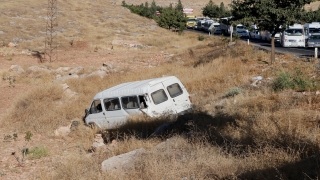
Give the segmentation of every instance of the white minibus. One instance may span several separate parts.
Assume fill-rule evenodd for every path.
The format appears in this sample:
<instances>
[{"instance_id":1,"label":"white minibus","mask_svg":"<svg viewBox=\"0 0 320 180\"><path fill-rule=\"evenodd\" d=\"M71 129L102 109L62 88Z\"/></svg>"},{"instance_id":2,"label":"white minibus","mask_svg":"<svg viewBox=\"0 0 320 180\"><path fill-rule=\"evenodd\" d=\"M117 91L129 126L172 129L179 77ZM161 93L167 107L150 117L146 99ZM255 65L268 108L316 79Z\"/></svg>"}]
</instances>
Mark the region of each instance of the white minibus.
<instances>
[{"instance_id":1,"label":"white minibus","mask_svg":"<svg viewBox=\"0 0 320 180\"><path fill-rule=\"evenodd\" d=\"M287 29L282 32L281 33L280 38L280 42L283 47L305 47L305 38L304 27L300 24L294 24L293 26L289 26Z\"/></svg>"},{"instance_id":2,"label":"white minibus","mask_svg":"<svg viewBox=\"0 0 320 180\"><path fill-rule=\"evenodd\" d=\"M166 77L156 78L152 79L123 83L100 92L95 95L92 101L90 108L86 110L84 120L86 125L92 126L96 126L99 128L109 130L118 128L126 123L129 116L132 115L144 113L152 118L166 114L176 114L178 115L186 113L192 110L192 106L189 94L180 80L174 76L168 76Z\"/></svg>"}]
</instances>

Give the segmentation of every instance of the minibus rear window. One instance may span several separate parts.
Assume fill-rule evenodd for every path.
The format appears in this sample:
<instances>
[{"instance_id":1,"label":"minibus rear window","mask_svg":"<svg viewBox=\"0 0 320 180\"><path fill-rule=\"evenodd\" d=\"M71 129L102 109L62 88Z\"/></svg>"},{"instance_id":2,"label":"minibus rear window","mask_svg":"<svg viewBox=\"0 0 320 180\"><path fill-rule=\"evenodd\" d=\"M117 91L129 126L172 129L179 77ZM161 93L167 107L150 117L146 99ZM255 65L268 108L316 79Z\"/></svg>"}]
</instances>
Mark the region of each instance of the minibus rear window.
<instances>
[{"instance_id":1,"label":"minibus rear window","mask_svg":"<svg viewBox=\"0 0 320 180\"><path fill-rule=\"evenodd\" d=\"M183 92L179 84L178 83L174 83L176 84L173 84L167 87L167 89L171 97L172 98L176 97L182 94Z\"/></svg>"},{"instance_id":2,"label":"minibus rear window","mask_svg":"<svg viewBox=\"0 0 320 180\"><path fill-rule=\"evenodd\" d=\"M156 91L152 93L151 92L151 96L153 100L156 105L166 101L167 99L168 101L168 98L164 90L162 89Z\"/></svg>"}]
</instances>

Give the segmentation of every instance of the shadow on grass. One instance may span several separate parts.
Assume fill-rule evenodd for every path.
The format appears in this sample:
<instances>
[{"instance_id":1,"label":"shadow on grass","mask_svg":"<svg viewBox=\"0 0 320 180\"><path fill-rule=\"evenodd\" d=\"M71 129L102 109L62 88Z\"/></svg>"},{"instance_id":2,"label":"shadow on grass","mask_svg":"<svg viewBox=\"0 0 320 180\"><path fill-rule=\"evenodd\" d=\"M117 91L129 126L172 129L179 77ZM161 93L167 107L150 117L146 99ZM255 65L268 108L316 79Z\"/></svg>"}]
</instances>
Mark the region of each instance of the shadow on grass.
<instances>
[{"instance_id":1,"label":"shadow on grass","mask_svg":"<svg viewBox=\"0 0 320 180\"><path fill-rule=\"evenodd\" d=\"M251 179L253 180L258 179L273 180L278 179L291 180L312 180L319 179L320 171L320 155L316 154L309 157L303 159L297 162L290 163L286 163L282 165L277 167L267 168L259 170L248 171L237 176L240 179Z\"/></svg>"},{"instance_id":2,"label":"shadow on grass","mask_svg":"<svg viewBox=\"0 0 320 180\"><path fill-rule=\"evenodd\" d=\"M160 138L166 139L176 135L183 135L189 138L199 138L195 136L203 137L204 134L210 134L209 137L214 135L214 144L216 143L220 144L225 142L225 137L220 137L219 132L214 130L215 129L222 128L229 124L236 125L235 120L237 118L223 114L217 113L214 117L203 112L196 112L174 117L175 116L164 116L157 118L141 117L132 121L129 120L128 123L118 129L112 131L108 131L109 135L105 136L110 139L106 139L107 142L113 139L122 139L126 136L130 135L135 137L139 139Z\"/></svg>"},{"instance_id":3,"label":"shadow on grass","mask_svg":"<svg viewBox=\"0 0 320 180\"><path fill-rule=\"evenodd\" d=\"M229 114L217 113L214 117L204 112L194 112L192 113L183 115L176 117L166 117L154 118L144 117L130 122L124 126L110 133L109 138L111 139L124 139L132 136L138 139L148 139L157 138L166 139L178 135L186 137L190 143L198 142L205 142L215 146L222 147L226 153L231 154L237 157L246 157L249 153L261 151L261 144L256 146L254 139L250 135L246 136L242 139L235 140L230 136L223 135L222 131L226 126L238 127L236 120L240 117L227 115ZM292 135L283 132L279 137L280 140L272 140L266 144L276 149L290 150L294 154L300 154L300 160L296 162L281 163L273 167L268 167L263 169L247 171L236 176L241 179L318 179L320 172L319 162L320 162L319 148L317 145L310 142L306 142L302 139L298 139ZM281 127L278 127L280 132ZM249 129L245 131L251 131Z\"/></svg>"}]
</instances>

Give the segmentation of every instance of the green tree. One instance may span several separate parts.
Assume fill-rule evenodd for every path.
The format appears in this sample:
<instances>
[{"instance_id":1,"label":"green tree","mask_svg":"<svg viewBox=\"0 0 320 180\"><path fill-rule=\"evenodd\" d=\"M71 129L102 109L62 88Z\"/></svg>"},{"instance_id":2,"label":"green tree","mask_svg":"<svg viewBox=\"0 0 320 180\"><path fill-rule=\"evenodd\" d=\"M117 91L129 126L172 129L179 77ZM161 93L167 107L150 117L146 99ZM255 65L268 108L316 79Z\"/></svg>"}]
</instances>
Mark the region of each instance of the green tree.
<instances>
[{"instance_id":1,"label":"green tree","mask_svg":"<svg viewBox=\"0 0 320 180\"><path fill-rule=\"evenodd\" d=\"M167 8L163 8L163 9L160 16L155 19L159 26L165 28L169 29L169 30L173 28L178 29L180 33L185 29L185 26L187 19L183 13L183 12L178 10L174 8L172 8L172 5Z\"/></svg>"},{"instance_id":2,"label":"green tree","mask_svg":"<svg viewBox=\"0 0 320 180\"><path fill-rule=\"evenodd\" d=\"M153 16L157 10L157 6L154 0L153 0L151 4L150 11L150 12L152 15Z\"/></svg>"},{"instance_id":3,"label":"green tree","mask_svg":"<svg viewBox=\"0 0 320 180\"><path fill-rule=\"evenodd\" d=\"M181 2L181 0L178 0L178 2L175 8L177 11L181 11L182 13L183 8L184 8Z\"/></svg>"},{"instance_id":4,"label":"green tree","mask_svg":"<svg viewBox=\"0 0 320 180\"><path fill-rule=\"evenodd\" d=\"M208 4L205 4L207 5L203 8L202 9L203 11L202 12L203 16L206 16L210 18L217 18L221 17L220 14L220 12L218 11L220 11L218 6L211 1L213 0L210 0Z\"/></svg>"},{"instance_id":5,"label":"green tree","mask_svg":"<svg viewBox=\"0 0 320 180\"><path fill-rule=\"evenodd\" d=\"M281 31L282 27L286 27L287 25L291 25L295 23L299 23L304 12L303 10L303 6L310 3L315 0L280 0L282 1L276 0L234 0L231 5L232 9L232 14L235 20L240 20L248 22L255 22L260 30L266 30L272 33L271 47L271 63L275 62L275 44L274 40L275 34Z\"/></svg>"},{"instance_id":6,"label":"green tree","mask_svg":"<svg viewBox=\"0 0 320 180\"><path fill-rule=\"evenodd\" d=\"M311 11L311 10L305 13L304 18L306 22L320 22L320 5L317 10L313 11Z\"/></svg>"},{"instance_id":7,"label":"green tree","mask_svg":"<svg viewBox=\"0 0 320 180\"><path fill-rule=\"evenodd\" d=\"M227 17L231 16L231 14L230 10L228 10L225 6L223 2L221 2L220 5L219 9L220 17L219 15L220 19L222 17Z\"/></svg>"},{"instance_id":8,"label":"green tree","mask_svg":"<svg viewBox=\"0 0 320 180\"><path fill-rule=\"evenodd\" d=\"M220 6L216 5L212 0L210 0L208 4L203 8L202 7L203 13L202 11L203 16L206 16L210 18L219 18L231 16L231 12L226 8L223 2L220 3Z\"/></svg>"}]
</instances>

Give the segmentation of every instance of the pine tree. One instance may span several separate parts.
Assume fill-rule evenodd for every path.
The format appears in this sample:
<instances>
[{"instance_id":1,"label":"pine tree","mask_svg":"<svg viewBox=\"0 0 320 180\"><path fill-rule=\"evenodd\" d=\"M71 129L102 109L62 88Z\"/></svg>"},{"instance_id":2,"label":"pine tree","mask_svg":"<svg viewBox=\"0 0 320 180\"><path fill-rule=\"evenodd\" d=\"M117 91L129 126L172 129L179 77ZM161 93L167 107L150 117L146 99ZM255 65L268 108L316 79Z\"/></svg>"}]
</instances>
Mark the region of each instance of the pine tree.
<instances>
[{"instance_id":1,"label":"pine tree","mask_svg":"<svg viewBox=\"0 0 320 180\"><path fill-rule=\"evenodd\" d=\"M175 8L177 10L182 12L184 7L183 6L181 2L181 0L178 0L178 2Z\"/></svg>"}]
</instances>

